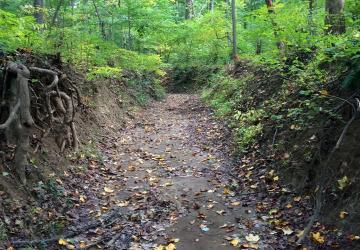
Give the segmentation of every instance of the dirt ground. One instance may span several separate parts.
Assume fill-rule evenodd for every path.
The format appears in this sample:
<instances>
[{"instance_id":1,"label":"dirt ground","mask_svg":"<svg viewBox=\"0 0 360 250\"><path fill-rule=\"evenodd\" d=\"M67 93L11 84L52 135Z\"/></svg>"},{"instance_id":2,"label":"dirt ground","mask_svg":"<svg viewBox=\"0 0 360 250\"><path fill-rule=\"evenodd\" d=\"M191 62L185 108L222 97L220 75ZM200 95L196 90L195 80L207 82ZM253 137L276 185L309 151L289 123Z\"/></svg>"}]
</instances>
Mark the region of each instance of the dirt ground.
<instances>
[{"instance_id":1,"label":"dirt ground","mask_svg":"<svg viewBox=\"0 0 360 250\"><path fill-rule=\"evenodd\" d=\"M83 202L67 214L76 214L75 224L81 225L97 218L102 218L114 212L121 214L108 225L102 225L78 235L74 240L74 245L81 244L86 245L90 249L100 246L110 249L151 249L164 247L188 250L193 249L231 249L242 244L251 248L264 247L260 240L256 239L262 224L256 217L255 210L239 201L229 186L232 178L226 174L226 166L231 163L226 161L226 140L220 126L212 116L210 111L202 106L196 95L171 94L163 101L154 103L137 114L135 119L127 124L127 129L118 133L117 138L103 136L102 149L105 156L103 167L93 164L94 171L84 183L85 189ZM249 241L244 238L251 234L256 238ZM249 226L255 223L256 227Z\"/></svg>"},{"instance_id":2,"label":"dirt ground","mask_svg":"<svg viewBox=\"0 0 360 250\"><path fill-rule=\"evenodd\" d=\"M311 197L297 195L281 184L275 170L267 169L267 158L254 160L250 158L235 159L231 151L231 136L225 122L216 119L211 110L204 106L197 95L185 94L169 94L163 101L153 102L145 109L133 111L132 118L124 121L124 128L119 129L111 123L107 134L101 132L99 144L95 147L89 142L80 153L69 157L71 165L61 178L56 178L45 195L43 186L34 190L35 194L43 200L33 210L34 215L27 219L30 225L41 225L42 240L31 239L23 241L29 236L19 234L23 225L16 222L15 217L13 223L17 228L7 245L17 249L21 246L43 246L35 249L103 249L162 250L263 249L357 249L358 238L318 223L315 224L311 233L311 240L307 239L302 247L297 247L295 243L312 213L310 202ZM58 235L52 238L44 238L43 235ZM66 179L67 188L61 193L64 184ZM49 190L53 195L49 204ZM264 166L255 169L254 165Z\"/></svg>"}]
</instances>

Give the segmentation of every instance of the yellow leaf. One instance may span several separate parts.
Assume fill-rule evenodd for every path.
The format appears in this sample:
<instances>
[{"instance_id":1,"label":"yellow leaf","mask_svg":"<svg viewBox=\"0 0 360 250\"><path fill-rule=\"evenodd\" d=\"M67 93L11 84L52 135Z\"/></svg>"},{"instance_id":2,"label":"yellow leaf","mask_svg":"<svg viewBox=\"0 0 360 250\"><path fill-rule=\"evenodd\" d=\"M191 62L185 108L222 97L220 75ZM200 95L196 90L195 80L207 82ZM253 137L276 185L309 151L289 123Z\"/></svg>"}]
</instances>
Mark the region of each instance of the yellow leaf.
<instances>
[{"instance_id":1,"label":"yellow leaf","mask_svg":"<svg viewBox=\"0 0 360 250\"><path fill-rule=\"evenodd\" d=\"M247 241L256 243L257 242L260 240L260 237L257 235L250 234L245 237Z\"/></svg>"},{"instance_id":2,"label":"yellow leaf","mask_svg":"<svg viewBox=\"0 0 360 250\"><path fill-rule=\"evenodd\" d=\"M68 244L66 240L64 239L59 239L58 242L59 246L60 245L66 246Z\"/></svg>"},{"instance_id":3,"label":"yellow leaf","mask_svg":"<svg viewBox=\"0 0 360 250\"><path fill-rule=\"evenodd\" d=\"M135 171L136 169L136 167L132 165L129 165L128 168L129 171Z\"/></svg>"},{"instance_id":4,"label":"yellow leaf","mask_svg":"<svg viewBox=\"0 0 360 250\"><path fill-rule=\"evenodd\" d=\"M293 199L295 202L299 202L301 199L301 197L299 196L297 197L296 197Z\"/></svg>"},{"instance_id":5,"label":"yellow leaf","mask_svg":"<svg viewBox=\"0 0 360 250\"><path fill-rule=\"evenodd\" d=\"M286 209L287 208L289 209L293 207L292 204L291 205L290 203L286 205Z\"/></svg>"},{"instance_id":6,"label":"yellow leaf","mask_svg":"<svg viewBox=\"0 0 360 250\"><path fill-rule=\"evenodd\" d=\"M164 250L164 246L162 245L160 245L156 247L155 246L154 250Z\"/></svg>"},{"instance_id":7,"label":"yellow leaf","mask_svg":"<svg viewBox=\"0 0 360 250\"><path fill-rule=\"evenodd\" d=\"M339 218L341 219L345 219L348 214L347 212L343 211L342 210L339 214Z\"/></svg>"},{"instance_id":8,"label":"yellow leaf","mask_svg":"<svg viewBox=\"0 0 360 250\"><path fill-rule=\"evenodd\" d=\"M344 177L338 180L337 181L339 186L338 186L340 190L343 190L348 184L348 180L347 176L344 176Z\"/></svg>"},{"instance_id":9,"label":"yellow leaf","mask_svg":"<svg viewBox=\"0 0 360 250\"><path fill-rule=\"evenodd\" d=\"M86 246L87 246L85 241L80 241L79 247L82 248L86 248Z\"/></svg>"},{"instance_id":10,"label":"yellow leaf","mask_svg":"<svg viewBox=\"0 0 360 250\"><path fill-rule=\"evenodd\" d=\"M85 203L86 199L85 196L82 195L81 194L79 199L81 203Z\"/></svg>"},{"instance_id":11,"label":"yellow leaf","mask_svg":"<svg viewBox=\"0 0 360 250\"><path fill-rule=\"evenodd\" d=\"M173 243L177 243L181 240L178 238L172 238L172 240L171 238L169 242Z\"/></svg>"},{"instance_id":12,"label":"yellow leaf","mask_svg":"<svg viewBox=\"0 0 360 250\"><path fill-rule=\"evenodd\" d=\"M176 248L176 246L172 243L171 243L165 247L165 250L175 250Z\"/></svg>"},{"instance_id":13,"label":"yellow leaf","mask_svg":"<svg viewBox=\"0 0 360 250\"><path fill-rule=\"evenodd\" d=\"M231 245L235 247L237 247L240 241L238 240L240 239L234 238L236 239L232 239L230 242Z\"/></svg>"},{"instance_id":14,"label":"yellow leaf","mask_svg":"<svg viewBox=\"0 0 360 250\"><path fill-rule=\"evenodd\" d=\"M230 189L226 187L225 187L223 192L225 195L230 193Z\"/></svg>"},{"instance_id":15,"label":"yellow leaf","mask_svg":"<svg viewBox=\"0 0 360 250\"><path fill-rule=\"evenodd\" d=\"M273 179L274 181L278 181L279 180L279 176L275 176Z\"/></svg>"},{"instance_id":16,"label":"yellow leaf","mask_svg":"<svg viewBox=\"0 0 360 250\"><path fill-rule=\"evenodd\" d=\"M317 242L316 243L322 244L326 241L325 240L324 236L321 236L320 232L316 232L318 233L311 233L311 234L313 241Z\"/></svg>"},{"instance_id":17,"label":"yellow leaf","mask_svg":"<svg viewBox=\"0 0 360 250\"><path fill-rule=\"evenodd\" d=\"M258 249L258 245L257 244L253 244L249 243L251 244L246 243L244 244L243 245L242 243L241 248L250 249Z\"/></svg>"},{"instance_id":18,"label":"yellow leaf","mask_svg":"<svg viewBox=\"0 0 360 250\"><path fill-rule=\"evenodd\" d=\"M106 187L104 187L104 191L108 193L112 193L115 191L113 189Z\"/></svg>"}]
</instances>

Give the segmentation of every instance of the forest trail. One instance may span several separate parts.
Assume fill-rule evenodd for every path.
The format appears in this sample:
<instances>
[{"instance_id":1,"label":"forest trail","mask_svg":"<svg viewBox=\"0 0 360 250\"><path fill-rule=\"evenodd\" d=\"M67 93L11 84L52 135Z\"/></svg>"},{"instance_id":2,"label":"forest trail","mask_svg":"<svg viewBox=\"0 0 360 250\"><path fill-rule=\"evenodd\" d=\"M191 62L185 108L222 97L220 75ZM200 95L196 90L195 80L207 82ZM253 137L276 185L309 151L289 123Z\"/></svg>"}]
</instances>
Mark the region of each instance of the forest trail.
<instances>
[{"instance_id":1,"label":"forest trail","mask_svg":"<svg viewBox=\"0 0 360 250\"><path fill-rule=\"evenodd\" d=\"M105 138L103 142L104 151L107 155L100 173L89 185L88 201L80 208L79 222L88 220L88 215L105 216L117 207L122 218L79 236L76 241L85 241L87 245L101 245L111 249L163 249L160 246L172 248L174 244L178 250L204 249L235 249L232 245L256 247L263 245L255 240L262 224L256 220L253 208L245 206L228 187L230 179L225 170L226 163L226 146L222 145L223 136L219 126L209 110L204 108L196 95L171 94L163 101L154 103L144 110L139 112L136 119L128 124L127 128L119 134L119 138ZM255 238L253 243L244 240L252 232Z\"/></svg>"}]
</instances>

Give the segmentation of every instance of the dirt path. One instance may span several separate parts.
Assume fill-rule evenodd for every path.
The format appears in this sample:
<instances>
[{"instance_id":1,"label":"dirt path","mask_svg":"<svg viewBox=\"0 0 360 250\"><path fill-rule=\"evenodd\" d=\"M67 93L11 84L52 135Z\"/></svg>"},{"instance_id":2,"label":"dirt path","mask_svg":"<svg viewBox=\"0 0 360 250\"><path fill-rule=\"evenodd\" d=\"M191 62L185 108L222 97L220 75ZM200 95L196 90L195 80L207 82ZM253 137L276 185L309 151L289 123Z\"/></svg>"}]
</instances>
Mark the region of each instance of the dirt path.
<instances>
[{"instance_id":1,"label":"dirt path","mask_svg":"<svg viewBox=\"0 0 360 250\"><path fill-rule=\"evenodd\" d=\"M220 126L207 109L202 106L196 95L171 94L163 102L155 102L148 108L138 113L136 119L116 138L104 137L102 150L105 155L102 165L90 164L89 178L84 184L87 191L84 195L86 200L80 209L72 211L78 224L82 224L89 220L89 214L92 219L101 218L115 211L119 215L113 220L109 221L78 236L74 242L85 242L89 249L96 249L96 245L109 249L152 249L163 246L170 250L174 243L177 250L206 249L234 249L234 246L246 248L261 248L265 249L265 245L256 239L263 225L256 217L254 208L239 200L231 189L232 180L226 173L226 166L231 163L226 160L226 140ZM253 242L245 239L251 232L254 236Z\"/></svg>"}]
</instances>

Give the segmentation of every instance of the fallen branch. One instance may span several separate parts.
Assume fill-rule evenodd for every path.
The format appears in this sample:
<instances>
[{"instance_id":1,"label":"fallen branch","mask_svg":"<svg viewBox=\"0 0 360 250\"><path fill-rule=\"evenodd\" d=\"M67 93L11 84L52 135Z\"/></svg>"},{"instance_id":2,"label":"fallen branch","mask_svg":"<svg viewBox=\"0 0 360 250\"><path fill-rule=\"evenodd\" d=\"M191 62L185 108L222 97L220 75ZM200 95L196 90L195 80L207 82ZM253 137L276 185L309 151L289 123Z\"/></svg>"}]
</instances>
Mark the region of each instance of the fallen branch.
<instances>
[{"instance_id":1,"label":"fallen branch","mask_svg":"<svg viewBox=\"0 0 360 250\"><path fill-rule=\"evenodd\" d=\"M88 225L76 229L75 231L67 233L63 235L57 236L51 238L45 239L32 240L28 240L10 241L11 246L15 247L19 247L32 246L44 244L52 244L57 242L61 239L66 239L73 238L93 228L101 226L118 217L123 216L125 216L120 213L120 209L117 208L107 214L106 214L99 219Z\"/></svg>"}]
</instances>

